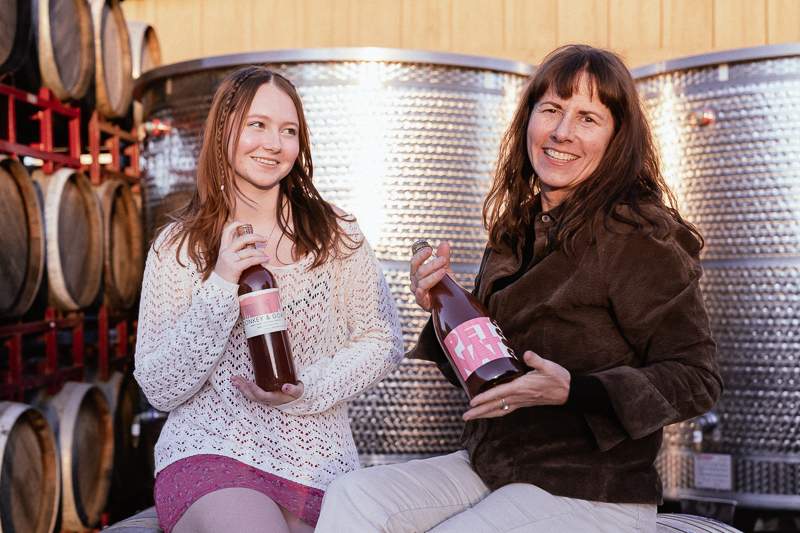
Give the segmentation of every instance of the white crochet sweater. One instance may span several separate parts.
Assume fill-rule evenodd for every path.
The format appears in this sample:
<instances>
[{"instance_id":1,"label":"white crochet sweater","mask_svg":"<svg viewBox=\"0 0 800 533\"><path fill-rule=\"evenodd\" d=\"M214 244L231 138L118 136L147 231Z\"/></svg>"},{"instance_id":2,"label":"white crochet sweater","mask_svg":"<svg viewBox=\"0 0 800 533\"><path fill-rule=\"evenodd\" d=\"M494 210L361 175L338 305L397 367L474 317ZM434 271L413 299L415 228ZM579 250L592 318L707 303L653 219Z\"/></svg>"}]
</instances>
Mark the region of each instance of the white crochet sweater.
<instances>
[{"instance_id":1,"label":"white crochet sweater","mask_svg":"<svg viewBox=\"0 0 800 533\"><path fill-rule=\"evenodd\" d=\"M248 401L230 382L234 373L253 379L253 371L239 309L236 284L229 283L214 273L204 282L184 250L178 264L174 247L164 245L169 229L160 236L149 253L142 289L134 374L151 405L170 414L154 450L156 473L177 460L199 454L220 454L276 475L323 491L335 477L359 467L357 452L348 422L346 401L372 386L399 364L403 356L402 336L394 300L371 246L366 242L349 258L328 261L310 272L311 255L290 266L269 267L278 284L298 379L304 383L304 394L298 400L276 407ZM364 239L356 222L340 222L347 232Z\"/></svg>"}]
</instances>

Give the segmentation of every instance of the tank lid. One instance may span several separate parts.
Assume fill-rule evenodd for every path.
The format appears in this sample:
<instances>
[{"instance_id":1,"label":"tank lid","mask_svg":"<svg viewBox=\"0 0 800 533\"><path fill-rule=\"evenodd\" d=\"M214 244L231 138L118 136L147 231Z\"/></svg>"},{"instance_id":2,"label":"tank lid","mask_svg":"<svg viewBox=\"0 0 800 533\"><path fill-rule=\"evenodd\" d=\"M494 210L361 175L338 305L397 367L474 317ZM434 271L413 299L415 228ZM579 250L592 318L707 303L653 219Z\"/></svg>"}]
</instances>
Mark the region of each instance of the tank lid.
<instances>
[{"instance_id":1,"label":"tank lid","mask_svg":"<svg viewBox=\"0 0 800 533\"><path fill-rule=\"evenodd\" d=\"M530 76L535 70L535 66L527 63L489 57L418 50L369 47L353 48L313 48L261 51L208 57L160 66L146 72L136 80L135 95L139 99L146 85L158 79L209 69L228 68L253 64L330 62L362 61L435 64L495 71Z\"/></svg>"},{"instance_id":2,"label":"tank lid","mask_svg":"<svg viewBox=\"0 0 800 533\"><path fill-rule=\"evenodd\" d=\"M717 52L686 57L652 64L632 69L631 72L634 78L640 79L675 71L722 64L744 62L755 60L793 56L800 55L800 42L778 44L728 50Z\"/></svg>"}]
</instances>

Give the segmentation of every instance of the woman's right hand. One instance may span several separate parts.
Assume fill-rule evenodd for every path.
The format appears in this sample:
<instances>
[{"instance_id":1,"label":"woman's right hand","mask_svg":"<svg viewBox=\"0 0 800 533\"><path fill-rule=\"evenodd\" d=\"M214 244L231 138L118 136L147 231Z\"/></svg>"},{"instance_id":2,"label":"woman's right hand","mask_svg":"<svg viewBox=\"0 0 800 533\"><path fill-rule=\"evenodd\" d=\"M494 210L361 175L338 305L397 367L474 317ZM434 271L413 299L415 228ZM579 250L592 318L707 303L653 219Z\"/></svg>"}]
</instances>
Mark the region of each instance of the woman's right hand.
<instances>
[{"instance_id":1,"label":"woman's right hand","mask_svg":"<svg viewBox=\"0 0 800 533\"><path fill-rule=\"evenodd\" d=\"M410 272L411 290L415 297L416 303L426 311L431 311L431 304L429 290L448 274L454 277L453 271L450 262L450 247L448 241L442 241L438 246L435 259L428 263L424 263L431 255L433 249L426 247L412 257L410 265Z\"/></svg>"},{"instance_id":2,"label":"woman's right hand","mask_svg":"<svg viewBox=\"0 0 800 533\"><path fill-rule=\"evenodd\" d=\"M225 227L222 234L219 253L214 271L222 278L232 283L238 283L243 271L252 266L269 262L269 257L259 250L245 247L248 245L267 241L263 236L255 234L248 234L240 236L236 233L236 229L247 223L236 221Z\"/></svg>"}]
</instances>

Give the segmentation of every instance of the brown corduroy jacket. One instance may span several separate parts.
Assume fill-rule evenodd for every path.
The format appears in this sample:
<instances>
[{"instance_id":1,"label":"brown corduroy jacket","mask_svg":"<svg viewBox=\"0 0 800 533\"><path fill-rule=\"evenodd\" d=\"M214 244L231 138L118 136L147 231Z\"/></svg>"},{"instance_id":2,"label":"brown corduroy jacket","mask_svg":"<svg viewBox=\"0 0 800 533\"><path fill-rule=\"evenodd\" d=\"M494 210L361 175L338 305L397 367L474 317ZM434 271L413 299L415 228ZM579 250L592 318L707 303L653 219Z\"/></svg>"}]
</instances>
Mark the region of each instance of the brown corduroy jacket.
<instances>
[{"instance_id":1,"label":"brown corduroy jacket","mask_svg":"<svg viewBox=\"0 0 800 533\"><path fill-rule=\"evenodd\" d=\"M476 471L492 490L514 482L532 483L555 495L614 503L662 503L662 486L654 462L661 445L663 427L703 414L712 408L724 389L716 361L716 350L699 284L702 273L698 239L657 207L645 206L648 217L658 221L657 228L642 219L643 228L635 231L630 225L614 222L605 225L601 216L595 221L594 240L582 234L570 254L561 249L547 253L546 232L556 221L547 213L539 213L533 221L536 235L532 264L521 266L521 249L515 254L487 250L474 292L486 305L519 357L529 349L576 374L596 376L603 384L613 405L615 417L554 406L521 408L499 418L468 421L461 438ZM438 343L429 320L410 356L435 361L451 382L459 384ZM503 289L492 293L492 283L521 269L528 268L523 276Z\"/></svg>"}]
</instances>

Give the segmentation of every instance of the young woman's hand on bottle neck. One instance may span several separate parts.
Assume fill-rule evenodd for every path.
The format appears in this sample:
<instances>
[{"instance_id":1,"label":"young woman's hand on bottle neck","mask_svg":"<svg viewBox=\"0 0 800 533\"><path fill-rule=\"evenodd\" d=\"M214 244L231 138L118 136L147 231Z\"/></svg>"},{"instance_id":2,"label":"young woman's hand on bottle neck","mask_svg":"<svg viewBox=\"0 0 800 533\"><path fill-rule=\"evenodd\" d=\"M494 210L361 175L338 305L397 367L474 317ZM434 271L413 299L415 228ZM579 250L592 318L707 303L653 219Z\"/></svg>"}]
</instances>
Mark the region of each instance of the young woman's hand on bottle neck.
<instances>
[{"instance_id":1,"label":"young woman's hand on bottle neck","mask_svg":"<svg viewBox=\"0 0 800 533\"><path fill-rule=\"evenodd\" d=\"M282 232L278 219L280 215L287 223L290 229L292 227L291 212L291 206L283 206L284 212L282 216L276 206L269 208L261 202L257 203L251 200L240 198L233 214L236 220L244 220L253 225L254 233L261 235L266 239L263 247L259 247L270 259L269 265L278 266L283 266L294 263L299 259L294 256L294 242ZM272 199L268 199L268 205L272 205Z\"/></svg>"}]
</instances>

